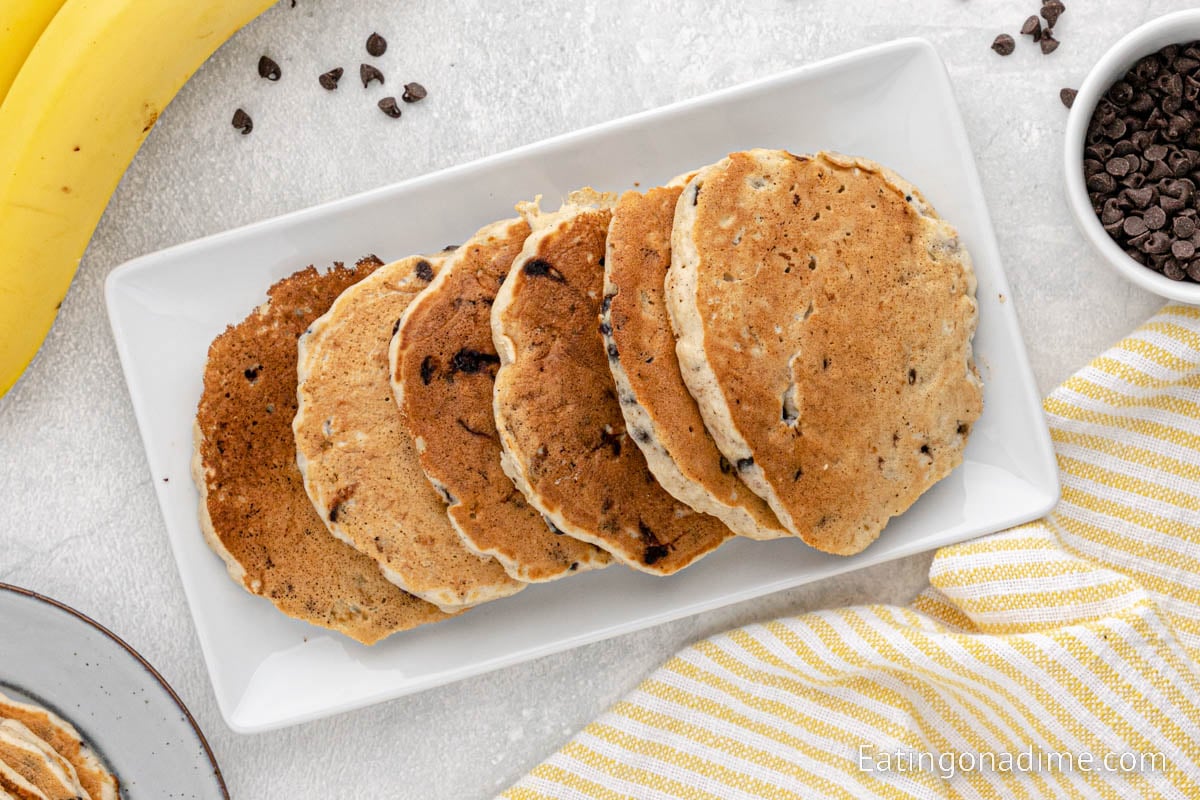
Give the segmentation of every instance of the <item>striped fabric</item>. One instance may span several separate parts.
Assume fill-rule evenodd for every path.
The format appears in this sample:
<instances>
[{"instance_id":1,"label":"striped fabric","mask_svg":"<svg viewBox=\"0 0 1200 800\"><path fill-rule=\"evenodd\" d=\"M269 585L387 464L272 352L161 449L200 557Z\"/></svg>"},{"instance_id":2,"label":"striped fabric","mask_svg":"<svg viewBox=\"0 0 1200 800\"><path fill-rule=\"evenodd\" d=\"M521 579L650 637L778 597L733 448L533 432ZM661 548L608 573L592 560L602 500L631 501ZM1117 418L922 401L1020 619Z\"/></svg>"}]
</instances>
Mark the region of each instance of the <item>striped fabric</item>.
<instances>
[{"instance_id":1,"label":"striped fabric","mask_svg":"<svg viewBox=\"0 0 1200 800\"><path fill-rule=\"evenodd\" d=\"M502 796L511 800L551 798L1110 798L1200 798L1200 308L1169 306L1054 392L1044 403L1064 483L1062 501L1048 519L937 552L930 574L931 586L908 607L865 606L813 613L731 631L686 649Z\"/></svg>"}]
</instances>

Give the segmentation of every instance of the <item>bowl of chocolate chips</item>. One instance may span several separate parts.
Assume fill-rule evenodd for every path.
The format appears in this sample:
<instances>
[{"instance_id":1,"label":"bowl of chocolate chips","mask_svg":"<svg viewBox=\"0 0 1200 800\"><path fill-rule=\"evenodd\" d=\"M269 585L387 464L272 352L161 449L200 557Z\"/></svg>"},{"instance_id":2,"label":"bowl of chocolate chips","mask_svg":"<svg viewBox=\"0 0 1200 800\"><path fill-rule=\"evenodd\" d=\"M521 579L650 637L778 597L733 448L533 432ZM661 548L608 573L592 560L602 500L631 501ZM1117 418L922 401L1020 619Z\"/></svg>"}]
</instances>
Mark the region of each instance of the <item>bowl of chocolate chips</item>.
<instances>
[{"instance_id":1,"label":"bowl of chocolate chips","mask_svg":"<svg viewBox=\"0 0 1200 800\"><path fill-rule=\"evenodd\" d=\"M1081 230L1114 268L1142 288L1174 300L1200 305L1200 10L1189 10L1157 18L1126 35L1096 64L1076 94L1067 125L1065 159L1068 200Z\"/></svg>"}]
</instances>

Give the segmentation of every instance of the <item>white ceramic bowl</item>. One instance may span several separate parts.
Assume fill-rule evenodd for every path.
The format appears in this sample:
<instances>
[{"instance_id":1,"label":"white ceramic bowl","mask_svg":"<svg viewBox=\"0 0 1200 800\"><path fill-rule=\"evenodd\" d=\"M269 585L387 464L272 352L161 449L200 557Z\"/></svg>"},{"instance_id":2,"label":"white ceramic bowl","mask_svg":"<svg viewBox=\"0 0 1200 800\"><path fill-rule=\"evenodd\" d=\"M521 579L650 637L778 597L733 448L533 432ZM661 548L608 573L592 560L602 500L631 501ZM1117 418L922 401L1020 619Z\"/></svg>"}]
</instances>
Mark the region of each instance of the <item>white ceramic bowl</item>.
<instances>
[{"instance_id":1,"label":"white ceramic bowl","mask_svg":"<svg viewBox=\"0 0 1200 800\"><path fill-rule=\"evenodd\" d=\"M1200 284L1184 281L1174 281L1132 260L1107 233L1092 208L1085 184L1082 165L1086 131L1096 105L1110 86L1119 79L1141 58L1171 44L1200 40L1200 8L1168 14L1138 27L1118 41L1095 65L1081 86L1068 118L1064 158L1067 198L1080 229L1115 270L1143 289L1173 300L1200 305Z\"/></svg>"}]
</instances>

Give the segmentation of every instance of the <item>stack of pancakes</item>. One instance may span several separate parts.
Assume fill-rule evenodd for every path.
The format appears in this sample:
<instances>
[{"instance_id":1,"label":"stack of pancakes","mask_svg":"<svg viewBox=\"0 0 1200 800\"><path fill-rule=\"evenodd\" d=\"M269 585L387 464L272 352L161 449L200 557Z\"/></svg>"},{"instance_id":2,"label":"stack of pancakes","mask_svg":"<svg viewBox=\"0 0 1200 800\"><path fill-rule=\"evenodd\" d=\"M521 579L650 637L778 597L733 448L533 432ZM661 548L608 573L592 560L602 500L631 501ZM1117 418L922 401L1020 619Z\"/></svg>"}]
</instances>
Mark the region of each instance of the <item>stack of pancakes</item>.
<instances>
[{"instance_id":1,"label":"stack of pancakes","mask_svg":"<svg viewBox=\"0 0 1200 800\"><path fill-rule=\"evenodd\" d=\"M369 642L550 580L619 563L654 575L673 575L736 535L762 540L795 536L823 552L857 554L926 490L956 467L983 400L970 346L977 319L974 271L954 231L903 178L870 161L828 153L800 157L783 151L743 151L650 191L611 195L580 189L552 213L523 202L518 217L487 225L460 247L384 264L374 257L321 274L311 267L275 284L266 303L217 338L210 349L196 425L194 469L204 533L235 579L288 614Z\"/></svg>"},{"instance_id":2,"label":"stack of pancakes","mask_svg":"<svg viewBox=\"0 0 1200 800\"><path fill-rule=\"evenodd\" d=\"M19 800L117 800L119 795L117 779L87 746L76 729L68 722L44 708L19 702L0 693L0 798L15 798Z\"/></svg>"}]
</instances>

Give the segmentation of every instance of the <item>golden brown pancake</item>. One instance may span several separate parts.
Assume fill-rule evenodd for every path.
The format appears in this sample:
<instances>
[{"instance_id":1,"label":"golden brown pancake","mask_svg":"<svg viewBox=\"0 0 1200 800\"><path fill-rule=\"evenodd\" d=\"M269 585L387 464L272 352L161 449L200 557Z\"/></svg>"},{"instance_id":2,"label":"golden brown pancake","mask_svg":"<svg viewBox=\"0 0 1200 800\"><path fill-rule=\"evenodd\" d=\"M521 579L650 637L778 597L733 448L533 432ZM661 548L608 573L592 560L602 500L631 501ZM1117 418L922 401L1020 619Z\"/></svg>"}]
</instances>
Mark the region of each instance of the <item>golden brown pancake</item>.
<instances>
[{"instance_id":1,"label":"golden brown pancake","mask_svg":"<svg viewBox=\"0 0 1200 800\"><path fill-rule=\"evenodd\" d=\"M494 409L504 451L504 469L526 496L562 532L603 548L628 566L656 574L672 574L712 551L732 534L718 519L697 513L668 494L654 479L640 450L628 439L599 326L606 233L611 219L612 199L587 190L573 194L561 211L541 216L533 206L522 207L533 229L497 297L492 314L492 330L502 363L496 379Z\"/></svg>"},{"instance_id":2,"label":"golden brown pancake","mask_svg":"<svg viewBox=\"0 0 1200 800\"><path fill-rule=\"evenodd\" d=\"M84 793L73 767L47 744L20 722L6 718L0 720L0 758L7 767L4 780L28 794L30 786L49 800L78 800Z\"/></svg>"},{"instance_id":3,"label":"golden brown pancake","mask_svg":"<svg viewBox=\"0 0 1200 800\"><path fill-rule=\"evenodd\" d=\"M982 392L970 350L977 317L971 262L953 227L941 220L914 188L892 172L869 161L826 153L810 157L757 149L733 155L698 174L683 191L676 208L667 291L682 374L717 445L750 488L766 499L781 522L812 546L836 554L856 554L874 540L887 523L960 462L969 430L981 412Z\"/></svg>"},{"instance_id":4,"label":"golden brown pancake","mask_svg":"<svg viewBox=\"0 0 1200 800\"><path fill-rule=\"evenodd\" d=\"M118 781L84 742L80 734L70 723L48 710L37 706L21 703L0 693L0 718L10 718L23 724L36 736L43 740L72 765L76 772L80 784L93 800L115 800L118 796Z\"/></svg>"},{"instance_id":5,"label":"golden brown pancake","mask_svg":"<svg viewBox=\"0 0 1200 800\"><path fill-rule=\"evenodd\" d=\"M196 423L193 475L201 495L200 518L209 545L224 559L232 577L252 593L267 598L285 614L338 631L369 645L393 633L447 617L442 611L386 581L376 561L330 536L306 495L297 462L291 421L296 411L296 341L310 323L327 310L337 296L382 264L372 257L349 269L339 265L323 274L310 267L276 283L268 292L269 300L238 325L227 328L210 347Z\"/></svg>"},{"instance_id":6,"label":"golden brown pancake","mask_svg":"<svg viewBox=\"0 0 1200 800\"><path fill-rule=\"evenodd\" d=\"M390 361L393 393L406 416L426 476L448 501L449 520L469 548L495 558L514 580L540 582L607 565L611 560L606 552L590 544L553 532L539 511L530 505L501 469L501 448L491 409L494 378L499 362L491 336L490 315L495 296L531 229L524 220L514 218L484 227L450 256L434 281L411 302L392 341Z\"/></svg>"},{"instance_id":7,"label":"golden brown pancake","mask_svg":"<svg viewBox=\"0 0 1200 800\"><path fill-rule=\"evenodd\" d=\"M423 474L404 410L396 406L392 391L388 358L390 342L410 301L432 281L445 256L413 256L380 268L345 290L323 316L314 321L299 341L298 408L293 427L298 461L309 497L331 533L379 563L386 577L405 590L448 611L511 595L527 585L510 577L496 560L469 550L447 518L446 503Z\"/></svg>"},{"instance_id":8,"label":"golden brown pancake","mask_svg":"<svg viewBox=\"0 0 1200 800\"><path fill-rule=\"evenodd\" d=\"M763 500L744 485L707 432L697 406L682 379L675 351L675 340L664 298L664 280L670 264L670 247L675 207L685 179L644 193L627 192L619 199L608 231L601 332L615 356L609 360L624 420L656 480L673 496L695 510L715 516L736 533L756 539L771 539L789 535Z\"/></svg>"}]
</instances>

